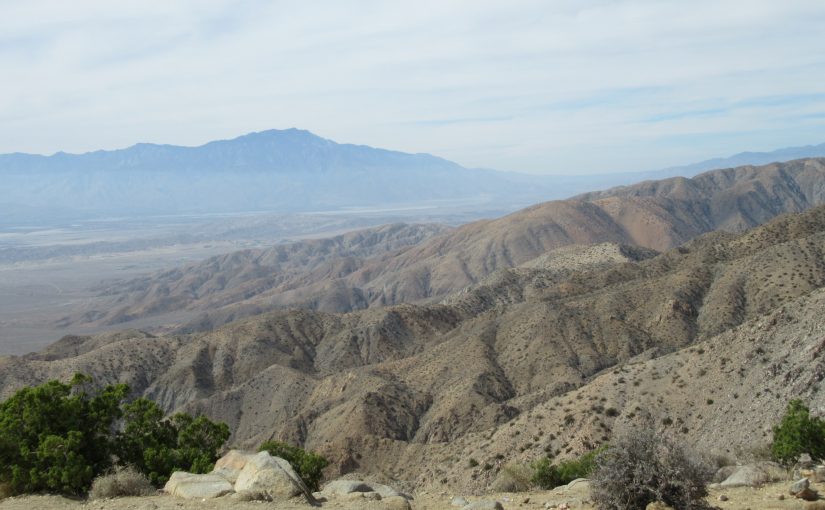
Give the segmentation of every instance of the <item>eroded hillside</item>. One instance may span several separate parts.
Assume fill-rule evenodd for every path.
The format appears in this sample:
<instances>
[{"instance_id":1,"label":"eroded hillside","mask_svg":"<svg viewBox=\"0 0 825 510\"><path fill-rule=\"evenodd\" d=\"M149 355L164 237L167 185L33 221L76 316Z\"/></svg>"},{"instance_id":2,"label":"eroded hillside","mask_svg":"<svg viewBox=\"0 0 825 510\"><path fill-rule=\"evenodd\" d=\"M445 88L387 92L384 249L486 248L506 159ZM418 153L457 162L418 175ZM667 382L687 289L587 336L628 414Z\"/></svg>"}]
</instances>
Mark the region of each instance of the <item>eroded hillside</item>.
<instances>
[{"instance_id":1,"label":"eroded hillside","mask_svg":"<svg viewBox=\"0 0 825 510\"><path fill-rule=\"evenodd\" d=\"M547 254L517 268L501 270L442 303L374 308L341 315L308 310L275 312L238 321L211 332L157 337L133 331L94 337L68 337L38 354L0 359L0 386L3 396L24 385L85 371L102 382L127 381L137 393L157 399L167 411L182 409L206 413L231 425L235 445L250 446L275 436L325 452L342 471L357 469L426 485L446 483L480 490L496 470L468 469L464 456L500 461L525 460L545 452L572 453L609 439L611 433L649 418L702 446L727 449L730 456L763 438L764 427L783 406L790 393L818 398L819 365L825 273L825 206L797 215L790 215L741 234L719 232L707 234L661 255L625 246L578 247Z\"/></svg>"},{"instance_id":2,"label":"eroded hillside","mask_svg":"<svg viewBox=\"0 0 825 510\"><path fill-rule=\"evenodd\" d=\"M346 249L339 238L328 241L337 249L324 249L324 242L304 243L258 252L241 252L107 288L104 297L83 314L63 319L62 325L89 321L109 325L181 310L200 313L199 318L175 325L178 332L205 331L239 318L270 310L294 307L331 312L341 312L404 303L434 302L480 281L497 270L515 267L562 246L608 242L621 243L665 251L704 233L719 229L737 233L788 212L799 212L825 202L825 159L809 159L761 166L712 171L690 179L678 177L584 195L572 200L546 202L496 220L480 221L444 232L434 227L393 227L387 231L368 231L353 235L358 243L378 239L366 249Z\"/></svg>"}]
</instances>

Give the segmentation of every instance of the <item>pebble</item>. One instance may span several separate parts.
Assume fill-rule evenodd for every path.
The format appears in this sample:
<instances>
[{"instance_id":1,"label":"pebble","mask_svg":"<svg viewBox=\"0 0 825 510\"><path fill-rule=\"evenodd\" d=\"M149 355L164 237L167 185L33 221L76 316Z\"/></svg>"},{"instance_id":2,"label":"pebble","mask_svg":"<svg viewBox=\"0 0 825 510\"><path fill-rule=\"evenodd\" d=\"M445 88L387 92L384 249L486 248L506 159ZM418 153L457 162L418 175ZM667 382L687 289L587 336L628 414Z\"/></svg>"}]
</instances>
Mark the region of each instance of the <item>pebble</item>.
<instances>
[{"instance_id":1,"label":"pebble","mask_svg":"<svg viewBox=\"0 0 825 510\"><path fill-rule=\"evenodd\" d=\"M718 497L718 500L724 502L729 500L728 496L727 496L723 494Z\"/></svg>"}]
</instances>

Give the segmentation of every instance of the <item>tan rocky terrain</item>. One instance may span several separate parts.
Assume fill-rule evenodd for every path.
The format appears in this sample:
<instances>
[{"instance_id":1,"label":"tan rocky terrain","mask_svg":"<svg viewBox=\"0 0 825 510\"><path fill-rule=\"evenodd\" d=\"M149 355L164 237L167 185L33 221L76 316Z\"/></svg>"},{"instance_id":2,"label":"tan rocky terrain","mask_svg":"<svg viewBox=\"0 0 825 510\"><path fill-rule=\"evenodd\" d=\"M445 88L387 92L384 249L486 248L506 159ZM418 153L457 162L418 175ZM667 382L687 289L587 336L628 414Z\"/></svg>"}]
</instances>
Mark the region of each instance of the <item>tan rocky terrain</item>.
<instances>
[{"instance_id":1,"label":"tan rocky terrain","mask_svg":"<svg viewBox=\"0 0 825 510\"><path fill-rule=\"evenodd\" d=\"M741 234L714 232L658 256L644 250L604 245L563 249L517 268L498 271L481 282L439 304L393 306L335 315L308 310L275 312L238 321L208 333L160 336L131 331L92 337L68 337L35 355L0 358L0 397L20 387L53 378L67 379L76 371L92 374L101 382L127 381L137 393L156 399L168 412L178 408L205 413L230 424L233 445L250 447L273 437L301 444L330 456L339 472L360 471L404 487L433 487L466 492L488 491L509 463L522 464L543 455L573 455L608 440L614 433L649 422L715 454L744 459L769 440L769 430L790 398L806 398L815 410L825 409L818 385L825 374L819 359L825 337L825 206L797 215L788 215Z\"/></svg>"},{"instance_id":2,"label":"tan rocky terrain","mask_svg":"<svg viewBox=\"0 0 825 510\"><path fill-rule=\"evenodd\" d=\"M680 177L655 181L580 196L575 199L543 203L495 220L479 221L440 233L436 227L395 226L319 241L274 248L270 250L240 252L106 288L103 299L95 302L84 314L64 318L63 326L89 321L111 325L181 309L202 313L198 318L177 326L177 332L204 331L239 318L274 309L290 307L337 312L404 303L436 301L478 282L496 270L518 266L552 250L569 245L608 242L630 244L660 251L671 249L703 233L719 229L737 233L788 212L798 212L825 202L825 159L808 159L756 167L749 166L708 172L690 179Z\"/></svg>"},{"instance_id":3,"label":"tan rocky terrain","mask_svg":"<svg viewBox=\"0 0 825 510\"><path fill-rule=\"evenodd\" d=\"M25 496L0 500L0 510L135 510L201 510L233 509L241 510L266 508L276 508L280 510L305 510L313 507L298 499L286 502L268 503L238 501L230 496L207 500L184 500L164 495L147 497L132 497L94 501L74 500L56 496ZM767 510L801 510L817 508L787 496L788 482L768 484L758 488L741 487L727 489L711 489L707 499L711 506L724 510L762 509ZM500 502L504 510L542 509L566 503L573 509L591 510L595 507L589 502L589 493L583 483L569 489L561 488L550 491L535 491L515 493L491 493L482 498L466 497L471 502L479 500ZM413 510L451 510L457 508L451 505L452 494L448 492L434 493L421 492L416 494L411 506ZM322 508L349 510L391 510L393 507L381 501L370 501L362 498L349 501L330 501L322 504ZM825 488L824 484L813 484L821 493ZM718 501L723 494L728 500Z\"/></svg>"}]
</instances>

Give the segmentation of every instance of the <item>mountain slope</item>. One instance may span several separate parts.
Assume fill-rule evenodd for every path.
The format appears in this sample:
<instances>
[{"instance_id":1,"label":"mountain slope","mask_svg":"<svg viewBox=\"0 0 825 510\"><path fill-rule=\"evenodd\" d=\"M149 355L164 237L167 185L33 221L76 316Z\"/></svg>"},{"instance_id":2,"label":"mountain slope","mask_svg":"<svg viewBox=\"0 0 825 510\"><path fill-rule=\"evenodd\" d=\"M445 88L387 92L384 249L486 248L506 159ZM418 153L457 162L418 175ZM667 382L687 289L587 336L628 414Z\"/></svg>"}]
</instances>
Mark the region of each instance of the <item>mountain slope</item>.
<instances>
[{"instance_id":1,"label":"mountain slope","mask_svg":"<svg viewBox=\"0 0 825 510\"><path fill-rule=\"evenodd\" d=\"M458 452L475 452L485 460L506 447L506 457L523 460L539 454L549 440L551 449L573 452L610 438L611 423L599 414L609 405L620 410L629 427L639 423L630 416L636 406L661 420L660 410L681 418L685 436L696 443L715 427L722 438L745 431L759 434L763 421L720 420L725 407L691 410L682 398L697 398L688 388L694 379L714 375L701 388L714 399L732 403L734 391L748 397L742 405L769 399L773 410L782 405L793 384L775 395L746 385L766 369L777 386L788 377L803 382L818 376L819 367L799 342L815 342L822 334L821 307L825 273L825 206L797 215L788 215L742 234L712 232L657 257L626 247L575 248L581 252L551 254L526 266L500 271L442 304L393 306L345 314L329 314L304 310L277 312L243 320L208 333L155 337L134 331L98 337L67 337L38 355L0 358L0 394L53 377L67 378L77 371L91 373L102 382L122 381L160 402L167 411L178 409L202 412L231 424L234 444L250 446L272 437L298 442L327 453L340 469L384 473L425 485L448 483L471 488L490 481L483 472L474 480L464 458ZM702 357L699 365L682 362L678 373L654 370L675 356L693 360L690 347L702 342L721 354ZM784 345L756 364L742 346L756 340ZM659 385L653 397L640 389ZM788 352L787 367L774 360ZM577 427L562 425L569 413Z\"/></svg>"},{"instance_id":2,"label":"mountain slope","mask_svg":"<svg viewBox=\"0 0 825 510\"><path fill-rule=\"evenodd\" d=\"M285 272L279 265L263 264L246 273L237 289L224 290L223 282L236 277L232 271L223 271L221 259L213 259L185 269L164 273L107 289L110 296L96 304L86 317L109 325L170 310L184 309L201 315L183 326L180 331L205 330L237 318L278 308L299 307L335 312L409 302L436 301L479 281L496 270L517 266L552 250L569 245L608 242L635 245L663 252L703 233L719 229L736 232L755 226L786 212L798 212L825 202L825 160L809 159L757 167L744 167L709 172L690 179L674 178L583 195L574 200L546 202L495 220L474 222L415 243L361 257L324 258L324 266L292 264L295 272ZM72 317L63 322L68 326L79 318ZM291 256L281 252L278 259Z\"/></svg>"}]
</instances>

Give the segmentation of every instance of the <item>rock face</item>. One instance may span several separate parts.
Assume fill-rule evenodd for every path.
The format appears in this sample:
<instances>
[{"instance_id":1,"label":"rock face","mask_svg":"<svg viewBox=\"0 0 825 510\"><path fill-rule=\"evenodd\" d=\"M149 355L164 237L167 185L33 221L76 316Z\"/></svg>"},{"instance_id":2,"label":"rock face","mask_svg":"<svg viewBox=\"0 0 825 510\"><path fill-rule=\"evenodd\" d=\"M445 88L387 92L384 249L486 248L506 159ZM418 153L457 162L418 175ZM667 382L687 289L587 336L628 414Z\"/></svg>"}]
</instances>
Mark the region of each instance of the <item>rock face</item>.
<instances>
[{"instance_id":1,"label":"rock face","mask_svg":"<svg viewBox=\"0 0 825 510\"><path fill-rule=\"evenodd\" d=\"M254 453L245 452L238 450L231 450L216 462L212 473L221 476L233 484L237 481L238 477L246 464L249 458L255 455Z\"/></svg>"},{"instance_id":2,"label":"rock face","mask_svg":"<svg viewBox=\"0 0 825 510\"><path fill-rule=\"evenodd\" d=\"M219 497L233 492L233 487L231 483L221 476L214 474L194 474L183 472L174 472L165 486L164 490L171 495L186 499L209 499Z\"/></svg>"},{"instance_id":3,"label":"rock face","mask_svg":"<svg viewBox=\"0 0 825 510\"><path fill-rule=\"evenodd\" d=\"M293 497L306 492L302 489L302 484L299 477L288 462L278 457L273 457L267 452L246 456L246 461L237 477L235 484L235 491L252 493L258 495L263 499L283 499Z\"/></svg>"},{"instance_id":4,"label":"rock face","mask_svg":"<svg viewBox=\"0 0 825 510\"><path fill-rule=\"evenodd\" d=\"M206 499L219 497L232 492L236 492L249 499L269 501L287 499L302 494L312 503L316 502L305 485L289 463L284 459L272 456L267 452L254 453L237 450L232 450L217 461L212 473L201 475L175 471L164 489L170 494L187 499Z\"/></svg>"}]
</instances>

